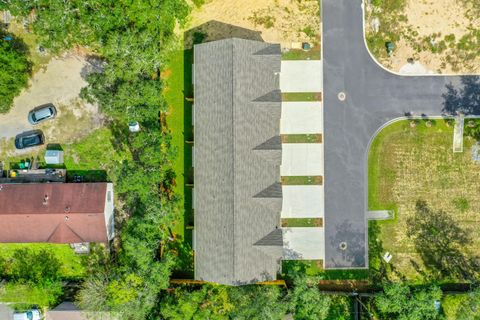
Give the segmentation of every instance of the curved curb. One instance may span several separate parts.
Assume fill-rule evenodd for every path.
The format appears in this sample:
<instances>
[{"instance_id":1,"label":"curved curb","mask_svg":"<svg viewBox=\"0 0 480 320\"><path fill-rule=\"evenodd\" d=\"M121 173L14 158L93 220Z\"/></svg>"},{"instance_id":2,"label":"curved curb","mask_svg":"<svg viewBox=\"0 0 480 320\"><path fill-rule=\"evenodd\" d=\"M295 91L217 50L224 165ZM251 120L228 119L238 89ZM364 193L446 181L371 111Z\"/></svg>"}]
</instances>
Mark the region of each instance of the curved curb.
<instances>
[{"instance_id":1,"label":"curved curb","mask_svg":"<svg viewBox=\"0 0 480 320\"><path fill-rule=\"evenodd\" d=\"M361 6L362 10L362 30L364 43L366 50L370 56L373 61L381 68L385 71L395 75L403 77L451 77L474 76L480 76L480 73L463 74L463 73L454 74L450 73L441 74L437 73L429 74L403 74L393 70L389 69L379 62L375 56L371 52L369 48L366 40L365 23L366 16L365 11L365 0L362 0Z\"/></svg>"}]
</instances>

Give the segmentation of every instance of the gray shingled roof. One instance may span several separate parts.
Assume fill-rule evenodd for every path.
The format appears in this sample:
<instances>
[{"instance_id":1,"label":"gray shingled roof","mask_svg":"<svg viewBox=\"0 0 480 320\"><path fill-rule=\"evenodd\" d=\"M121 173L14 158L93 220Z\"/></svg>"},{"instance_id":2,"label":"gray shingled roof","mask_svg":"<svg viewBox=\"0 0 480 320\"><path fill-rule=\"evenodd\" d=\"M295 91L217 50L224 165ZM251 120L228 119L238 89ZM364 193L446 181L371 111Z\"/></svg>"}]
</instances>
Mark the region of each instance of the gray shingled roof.
<instances>
[{"instance_id":1,"label":"gray shingled roof","mask_svg":"<svg viewBox=\"0 0 480 320\"><path fill-rule=\"evenodd\" d=\"M279 134L281 104L278 92L281 61L280 46L256 41L237 39L227 39L194 46L195 96L195 171L194 175L195 183L195 279L225 284L238 285L274 279L279 269L282 255L282 241L277 240L279 232L273 232L280 227L281 196L276 189L271 190L280 180L280 160L281 148Z\"/></svg>"}]
</instances>

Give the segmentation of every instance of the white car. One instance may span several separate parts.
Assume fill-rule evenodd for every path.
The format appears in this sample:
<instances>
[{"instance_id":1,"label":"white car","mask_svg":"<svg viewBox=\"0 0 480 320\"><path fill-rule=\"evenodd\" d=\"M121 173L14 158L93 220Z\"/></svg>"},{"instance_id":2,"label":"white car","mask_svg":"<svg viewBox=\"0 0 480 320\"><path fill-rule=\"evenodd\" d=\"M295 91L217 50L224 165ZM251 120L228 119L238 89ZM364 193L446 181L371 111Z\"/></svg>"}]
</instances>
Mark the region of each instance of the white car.
<instances>
[{"instance_id":1,"label":"white car","mask_svg":"<svg viewBox=\"0 0 480 320\"><path fill-rule=\"evenodd\" d=\"M33 309L34 310L30 310L20 313L14 313L13 318L13 320L42 320L41 315L39 310Z\"/></svg>"}]
</instances>

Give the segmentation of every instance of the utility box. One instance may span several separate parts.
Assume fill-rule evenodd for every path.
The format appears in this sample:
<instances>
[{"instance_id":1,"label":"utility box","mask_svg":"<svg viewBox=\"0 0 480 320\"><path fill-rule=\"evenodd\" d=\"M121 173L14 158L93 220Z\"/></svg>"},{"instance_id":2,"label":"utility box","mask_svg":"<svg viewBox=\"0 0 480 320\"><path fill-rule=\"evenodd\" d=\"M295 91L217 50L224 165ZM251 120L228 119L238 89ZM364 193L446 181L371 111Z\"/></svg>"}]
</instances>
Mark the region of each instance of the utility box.
<instances>
[{"instance_id":1,"label":"utility box","mask_svg":"<svg viewBox=\"0 0 480 320\"><path fill-rule=\"evenodd\" d=\"M60 150L47 150L45 153L45 160L46 164L50 164L59 165L64 164L64 152Z\"/></svg>"}]
</instances>

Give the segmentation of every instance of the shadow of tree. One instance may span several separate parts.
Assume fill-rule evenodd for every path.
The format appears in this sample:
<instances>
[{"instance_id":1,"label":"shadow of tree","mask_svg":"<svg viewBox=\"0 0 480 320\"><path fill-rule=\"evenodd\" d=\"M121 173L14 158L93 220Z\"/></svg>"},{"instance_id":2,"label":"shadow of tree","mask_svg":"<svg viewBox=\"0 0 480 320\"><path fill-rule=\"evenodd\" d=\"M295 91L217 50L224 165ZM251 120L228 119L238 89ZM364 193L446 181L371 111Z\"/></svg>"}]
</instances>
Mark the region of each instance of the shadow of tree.
<instances>
[{"instance_id":1,"label":"shadow of tree","mask_svg":"<svg viewBox=\"0 0 480 320\"><path fill-rule=\"evenodd\" d=\"M480 115L480 76L464 76L460 78L461 87L457 88L451 83L446 86L447 90L442 96L444 100L443 105L444 105L443 112L452 115L462 114L469 115Z\"/></svg>"},{"instance_id":2,"label":"shadow of tree","mask_svg":"<svg viewBox=\"0 0 480 320\"><path fill-rule=\"evenodd\" d=\"M386 250L383 247L383 243L380 236L381 227L378 221L372 220L369 223L369 234L368 238L369 246L369 279L372 284L378 284L386 282L391 281L391 275L393 274L404 281L405 276L398 271L393 264L385 262L382 257Z\"/></svg>"},{"instance_id":3,"label":"shadow of tree","mask_svg":"<svg viewBox=\"0 0 480 320\"><path fill-rule=\"evenodd\" d=\"M353 267L362 266L366 264L365 257L365 233L361 230L355 227L355 225L345 219L343 222L335 225L336 231L335 236L330 239L331 246L335 248L337 253L333 262L339 265L349 264Z\"/></svg>"},{"instance_id":4,"label":"shadow of tree","mask_svg":"<svg viewBox=\"0 0 480 320\"><path fill-rule=\"evenodd\" d=\"M475 261L479 258L474 256L469 257L464 254L461 248L472 243L472 238L466 231L458 227L456 221L442 210L433 210L429 208L426 202L422 200L418 200L416 204L416 210L415 215L407 220L407 237L413 239L416 251L418 252L430 274L434 278L453 278L461 280L473 281L478 275L478 263Z\"/></svg>"}]
</instances>

